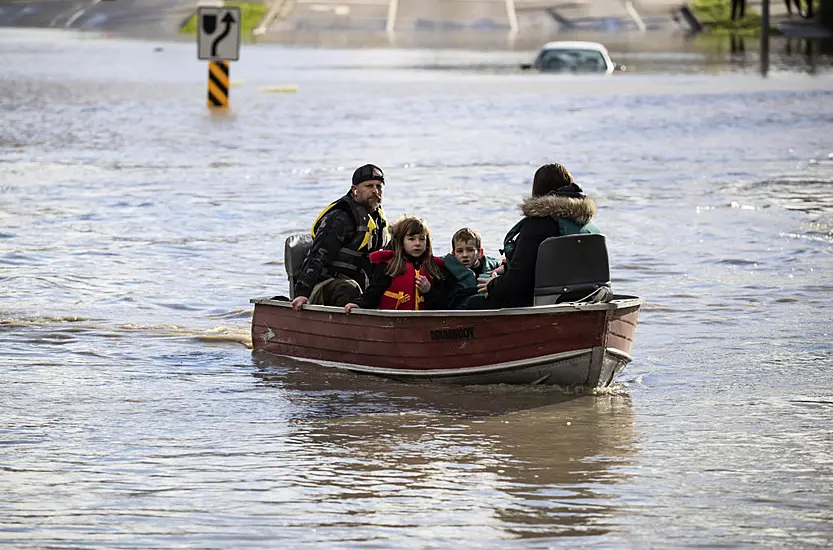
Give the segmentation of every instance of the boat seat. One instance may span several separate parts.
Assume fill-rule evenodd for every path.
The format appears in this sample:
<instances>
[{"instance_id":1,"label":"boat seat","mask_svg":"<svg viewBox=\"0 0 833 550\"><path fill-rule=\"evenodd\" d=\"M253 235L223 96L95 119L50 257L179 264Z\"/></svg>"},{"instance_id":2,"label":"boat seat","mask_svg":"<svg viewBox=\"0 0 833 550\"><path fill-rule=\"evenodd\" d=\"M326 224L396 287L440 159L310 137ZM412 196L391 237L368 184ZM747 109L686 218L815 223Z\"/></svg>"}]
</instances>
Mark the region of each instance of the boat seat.
<instances>
[{"instance_id":1,"label":"boat seat","mask_svg":"<svg viewBox=\"0 0 833 550\"><path fill-rule=\"evenodd\" d=\"M604 235L598 234L576 234L572 235L546 238L539 247L536 266L534 296L534 305L546 305L572 301L605 302L611 300L609 264Z\"/></svg>"},{"instance_id":2,"label":"boat seat","mask_svg":"<svg viewBox=\"0 0 833 550\"><path fill-rule=\"evenodd\" d=\"M290 298L294 298L294 291L295 283L301 271L301 268L313 241L312 237L309 233L292 235L287 238L285 242L284 263L289 282L289 288Z\"/></svg>"}]
</instances>

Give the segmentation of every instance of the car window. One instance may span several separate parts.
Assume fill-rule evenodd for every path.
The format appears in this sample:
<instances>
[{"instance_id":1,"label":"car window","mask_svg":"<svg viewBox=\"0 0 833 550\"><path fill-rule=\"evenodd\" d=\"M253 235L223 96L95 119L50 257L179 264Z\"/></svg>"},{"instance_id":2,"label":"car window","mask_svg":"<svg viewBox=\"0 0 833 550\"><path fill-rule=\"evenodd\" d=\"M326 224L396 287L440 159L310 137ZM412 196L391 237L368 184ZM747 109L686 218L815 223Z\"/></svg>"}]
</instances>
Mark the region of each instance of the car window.
<instances>
[{"instance_id":1,"label":"car window","mask_svg":"<svg viewBox=\"0 0 833 550\"><path fill-rule=\"evenodd\" d=\"M552 50L543 50L539 55L535 64L540 70L557 71L588 72L604 72L607 68L603 55L598 51L593 50L571 49L554 49Z\"/></svg>"}]
</instances>

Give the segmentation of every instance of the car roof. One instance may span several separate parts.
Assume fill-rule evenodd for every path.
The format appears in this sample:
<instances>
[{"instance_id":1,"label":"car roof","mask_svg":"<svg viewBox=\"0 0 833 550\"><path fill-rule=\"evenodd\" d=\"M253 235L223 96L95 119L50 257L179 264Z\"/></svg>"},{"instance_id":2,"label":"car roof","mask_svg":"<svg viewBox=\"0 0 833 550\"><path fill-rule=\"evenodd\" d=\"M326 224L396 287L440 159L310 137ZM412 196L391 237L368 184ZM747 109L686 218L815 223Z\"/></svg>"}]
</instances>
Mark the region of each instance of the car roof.
<instances>
[{"instance_id":1,"label":"car roof","mask_svg":"<svg viewBox=\"0 0 833 550\"><path fill-rule=\"evenodd\" d=\"M553 41L545 44L542 48L543 50L564 49L580 49L593 50L603 52L607 52L605 46L597 42L581 41Z\"/></svg>"}]
</instances>

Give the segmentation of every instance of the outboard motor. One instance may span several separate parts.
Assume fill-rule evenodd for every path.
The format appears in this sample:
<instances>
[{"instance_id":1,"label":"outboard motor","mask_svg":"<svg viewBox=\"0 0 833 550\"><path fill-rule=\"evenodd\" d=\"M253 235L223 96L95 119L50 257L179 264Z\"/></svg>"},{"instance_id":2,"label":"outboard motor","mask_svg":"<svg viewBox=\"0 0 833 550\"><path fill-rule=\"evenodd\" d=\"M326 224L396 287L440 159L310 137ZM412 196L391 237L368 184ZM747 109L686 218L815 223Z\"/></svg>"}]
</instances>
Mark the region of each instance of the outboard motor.
<instances>
[{"instance_id":1,"label":"outboard motor","mask_svg":"<svg viewBox=\"0 0 833 550\"><path fill-rule=\"evenodd\" d=\"M286 239L285 244L284 263L289 282L289 289L290 299L294 298L294 290L295 284L300 274L303 263L312 245L313 239L309 233L292 235Z\"/></svg>"}]
</instances>

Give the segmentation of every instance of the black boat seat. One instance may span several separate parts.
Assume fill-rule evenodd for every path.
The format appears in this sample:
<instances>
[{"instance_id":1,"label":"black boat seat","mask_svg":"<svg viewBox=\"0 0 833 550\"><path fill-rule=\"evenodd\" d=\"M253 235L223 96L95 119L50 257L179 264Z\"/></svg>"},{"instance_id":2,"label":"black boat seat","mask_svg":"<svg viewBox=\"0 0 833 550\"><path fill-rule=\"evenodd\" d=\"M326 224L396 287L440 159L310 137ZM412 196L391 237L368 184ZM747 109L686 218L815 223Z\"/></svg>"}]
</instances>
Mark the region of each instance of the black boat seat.
<instances>
[{"instance_id":1,"label":"black boat seat","mask_svg":"<svg viewBox=\"0 0 833 550\"><path fill-rule=\"evenodd\" d=\"M539 247L536 265L534 296L534 305L546 305L571 301L605 302L611 300L609 262L604 236L600 234L576 234L572 235L546 238Z\"/></svg>"},{"instance_id":2,"label":"black boat seat","mask_svg":"<svg viewBox=\"0 0 833 550\"><path fill-rule=\"evenodd\" d=\"M289 282L289 288L290 298L294 298L294 291L295 283L301 271L301 268L313 241L312 236L308 233L303 234L297 234L289 236L285 241L284 263Z\"/></svg>"}]
</instances>

